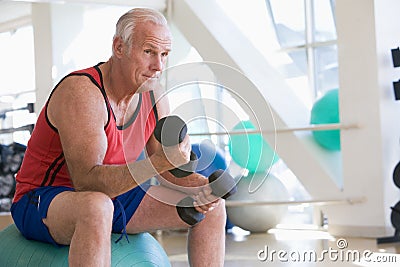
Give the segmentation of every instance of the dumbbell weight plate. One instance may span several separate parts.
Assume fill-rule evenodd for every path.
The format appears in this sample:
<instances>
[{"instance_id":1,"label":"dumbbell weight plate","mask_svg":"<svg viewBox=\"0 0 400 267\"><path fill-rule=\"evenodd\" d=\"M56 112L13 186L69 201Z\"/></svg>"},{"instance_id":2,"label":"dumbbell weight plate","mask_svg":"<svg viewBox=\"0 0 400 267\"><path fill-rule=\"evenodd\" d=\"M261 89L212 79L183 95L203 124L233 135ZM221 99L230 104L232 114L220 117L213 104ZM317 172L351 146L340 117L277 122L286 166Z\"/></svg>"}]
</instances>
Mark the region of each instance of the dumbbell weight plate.
<instances>
[{"instance_id":1,"label":"dumbbell weight plate","mask_svg":"<svg viewBox=\"0 0 400 267\"><path fill-rule=\"evenodd\" d=\"M400 230L400 201L393 207L391 207L392 211L391 216L391 222L393 226L396 230Z\"/></svg>"},{"instance_id":2,"label":"dumbbell weight plate","mask_svg":"<svg viewBox=\"0 0 400 267\"><path fill-rule=\"evenodd\" d=\"M395 184L399 189L400 187L400 161L395 167L394 171L393 172L393 180Z\"/></svg>"},{"instance_id":3,"label":"dumbbell weight plate","mask_svg":"<svg viewBox=\"0 0 400 267\"><path fill-rule=\"evenodd\" d=\"M178 144L182 142L185 137L187 133L187 128L186 123L178 116L172 115L163 118L158 121L156 126L154 130L154 135L157 140L164 146L173 146Z\"/></svg>"}]
</instances>

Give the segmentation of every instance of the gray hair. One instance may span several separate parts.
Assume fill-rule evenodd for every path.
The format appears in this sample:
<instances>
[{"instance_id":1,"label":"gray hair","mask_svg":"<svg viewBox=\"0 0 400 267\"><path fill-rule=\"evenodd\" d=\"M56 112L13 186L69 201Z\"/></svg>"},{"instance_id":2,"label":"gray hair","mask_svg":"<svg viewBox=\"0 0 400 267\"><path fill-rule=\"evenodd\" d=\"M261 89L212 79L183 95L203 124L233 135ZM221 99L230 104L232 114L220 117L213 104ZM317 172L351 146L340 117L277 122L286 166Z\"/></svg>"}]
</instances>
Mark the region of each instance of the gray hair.
<instances>
[{"instance_id":1,"label":"gray hair","mask_svg":"<svg viewBox=\"0 0 400 267\"><path fill-rule=\"evenodd\" d=\"M133 40L133 36L135 32L135 29L138 23L148 22L149 21L154 23L158 25L165 26L167 27L167 21L163 14L155 10L147 8L134 8L122 15L119 19L116 25L116 31L114 37L114 39L119 36L128 47L131 47Z\"/></svg>"}]
</instances>

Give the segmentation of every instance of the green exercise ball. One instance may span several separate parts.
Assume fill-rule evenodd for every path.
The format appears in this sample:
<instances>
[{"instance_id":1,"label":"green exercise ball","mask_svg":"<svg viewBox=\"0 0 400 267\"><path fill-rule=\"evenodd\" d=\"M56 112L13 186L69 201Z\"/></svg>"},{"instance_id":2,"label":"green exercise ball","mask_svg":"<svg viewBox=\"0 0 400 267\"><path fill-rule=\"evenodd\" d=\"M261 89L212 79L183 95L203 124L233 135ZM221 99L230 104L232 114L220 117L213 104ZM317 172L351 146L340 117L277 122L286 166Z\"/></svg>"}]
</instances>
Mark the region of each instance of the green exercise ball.
<instances>
[{"instance_id":1,"label":"green exercise ball","mask_svg":"<svg viewBox=\"0 0 400 267\"><path fill-rule=\"evenodd\" d=\"M68 266L68 260L69 246L57 247L51 244L25 239L17 229L15 225L12 224L0 232L0 266L5 266L24 267L28 266L33 267L53 267ZM112 244L111 247L112 267L139 266L137 267L148 266L169 267L171 266L167 255L162 247L153 236L148 233L139 233L141 234L129 235L129 244L125 238L116 243L115 242L120 236L120 234L111 234L111 240Z\"/></svg>"},{"instance_id":2,"label":"green exercise ball","mask_svg":"<svg viewBox=\"0 0 400 267\"><path fill-rule=\"evenodd\" d=\"M321 124L338 123L340 119L339 118L339 104L338 89L332 89L324 94L321 98L316 101L313 106L311 111L311 115L310 124ZM313 136L317 143L323 147L328 150L335 151L340 151L340 130L325 130L323 131L312 131Z\"/></svg>"},{"instance_id":3,"label":"green exercise ball","mask_svg":"<svg viewBox=\"0 0 400 267\"><path fill-rule=\"evenodd\" d=\"M240 166L247 169L251 173L265 172L268 168L274 164L279 158L275 152L270 146L263 138L261 134L236 134L230 136L229 147L229 151L231 155L233 160ZM250 121L242 121L233 127L233 131L254 130L257 128Z\"/></svg>"}]
</instances>

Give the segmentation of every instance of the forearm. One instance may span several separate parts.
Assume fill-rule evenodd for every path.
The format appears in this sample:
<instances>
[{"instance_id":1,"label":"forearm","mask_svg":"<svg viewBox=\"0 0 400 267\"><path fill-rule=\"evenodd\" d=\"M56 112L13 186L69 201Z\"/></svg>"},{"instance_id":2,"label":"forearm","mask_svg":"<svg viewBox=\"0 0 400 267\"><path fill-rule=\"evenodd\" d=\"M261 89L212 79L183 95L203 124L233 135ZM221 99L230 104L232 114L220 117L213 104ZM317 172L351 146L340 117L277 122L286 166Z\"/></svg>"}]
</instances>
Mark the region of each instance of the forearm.
<instances>
[{"instance_id":1,"label":"forearm","mask_svg":"<svg viewBox=\"0 0 400 267\"><path fill-rule=\"evenodd\" d=\"M204 186L208 184L208 182L207 178L199 174L195 173L192 174L188 176L182 178L178 178L174 176L169 172L165 172L157 176L158 180L160 184L166 187L189 194L197 194L202 188Z\"/></svg>"},{"instance_id":2,"label":"forearm","mask_svg":"<svg viewBox=\"0 0 400 267\"><path fill-rule=\"evenodd\" d=\"M76 190L81 191L95 191L102 192L111 197L111 198L122 194L145 182L149 179L155 176L160 172L165 172L171 166L159 164L157 165L153 163L158 160L153 157L123 165L98 165L94 167L85 175L80 175L81 179L74 179L74 185Z\"/></svg>"}]
</instances>

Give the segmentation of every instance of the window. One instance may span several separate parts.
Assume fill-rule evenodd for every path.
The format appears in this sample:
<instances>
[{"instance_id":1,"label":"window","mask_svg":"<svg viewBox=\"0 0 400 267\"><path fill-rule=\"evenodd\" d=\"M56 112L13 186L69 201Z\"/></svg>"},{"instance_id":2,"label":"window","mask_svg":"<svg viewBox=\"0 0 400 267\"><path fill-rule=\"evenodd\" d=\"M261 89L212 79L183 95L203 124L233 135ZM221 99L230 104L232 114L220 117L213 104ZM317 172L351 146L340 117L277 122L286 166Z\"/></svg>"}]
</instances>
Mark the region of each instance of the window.
<instances>
[{"instance_id":1,"label":"window","mask_svg":"<svg viewBox=\"0 0 400 267\"><path fill-rule=\"evenodd\" d=\"M0 188L0 213L9 211L14 193L15 189L15 181L14 176L19 169L31 131L36 120L36 116L33 112L33 104L27 105L35 102L35 77L33 35L33 27L30 25L8 30L4 32L0 32L0 125L0 149L1 153ZM14 128L22 127L18 131L14 131Z\"/></svg>"},{"instance_id":2,"label":"window","mask_svg":"<svg viewBox=\"0 0 400 267\"><path fill-rule=\"evenodd\" d=\"M0 59L1 57L0 71L2 74L0 77L0 129L21 127L29 124L33 124L36 120L35 114L31 113L27 110L22 108L27 107L27 103L35 103L35 78L34 55L33 29L31 25L0 33ZM27 130L25 131L18 131L8 134L0 134L0 144L7 144L15 142L26 144L31 133ZM21 109L14 112L4 112L12 109Z\"/></svg>"},{"instance_id":3,"label":"window","mask_svg":"<svg viewBox=\"0 0 400 267\"><path fill-rule=\"evenodd\" d=\"M250 1L232 0L216 0L224 11L242 32L264 56L267 61L283 75L295 95L310 109L316 98L328 90L338 88L338 73L335 16L335 0L254 0Z\"/></svg>"},{"instance_id":4,"label":"window","mask_svg":"<svg viewBox=\"0 0 400 267\"><path fill-rule=\"evenodd\" d=\"M291 59L290 63L284 66L284 72L287 79L299 82L307 82L310 91L311 103L318 97L330 89L338 88L338 69L336 35L334 8L334 0L266 0L267 9L280 47L279 51L288 55ZM295 88L300 85L292 83L292 87Z\"/></svg>"}]
</instances>

